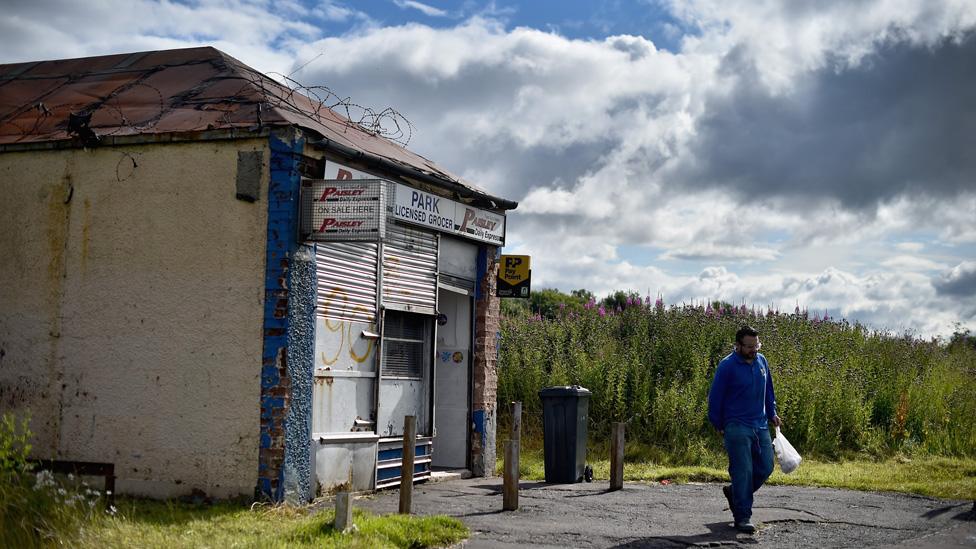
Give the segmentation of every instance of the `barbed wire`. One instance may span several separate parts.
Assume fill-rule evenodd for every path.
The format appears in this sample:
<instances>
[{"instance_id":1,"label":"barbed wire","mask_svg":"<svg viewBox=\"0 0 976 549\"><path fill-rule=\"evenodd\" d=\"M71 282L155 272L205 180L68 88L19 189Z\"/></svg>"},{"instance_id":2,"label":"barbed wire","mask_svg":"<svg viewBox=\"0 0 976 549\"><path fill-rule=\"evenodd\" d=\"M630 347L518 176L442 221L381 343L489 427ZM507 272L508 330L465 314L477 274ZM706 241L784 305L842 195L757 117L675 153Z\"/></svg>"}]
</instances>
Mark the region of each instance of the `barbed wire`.
<instances>
[{"instance_id":1,"label":"barbed wire","mask_svg":"<svg viewBox=\"0 0 976 549\"><path fill-rule=\"evenodd\" d=\"M285 97L279 97L282 103L274 106L291 108L324 124L322 117L325 110L344 115L341 121L348 127L354 127L406 146L412 138L413 124L401 113L390 106L377 111L371 107L364 106L352 101L351 97L342 97L327 86L321 85L308 86L284 74L271 72L258 82L251 82L262 87L266 79L272 75L280 77L283 83L272 80L277 86L287 90ZM309 100L311 108L304 108L293 101L296 93Z\"/></svg>"},{"instance_id":2,"label":"barbed wire","mask_svg":"<svg viewBox=\"0 0 976 549\"><path fill-rule=\"evenodd\" d=\"M307 86L287 75L273 72L266 74L238 65L236 75L216 75L215 79L242 79L243 83L237 91L223 96L197 99L193 92L207 87L215 81L210 79L183 93L182 105L221 111L219 124L232 126L231 115L240 110L241 106L220 108L228 103L255 106L258 127L262 126L264 110L280 109L304 116L327 127L340 124L349 129L356 129L406 146L412 138L413 124L402 114L390 106L379 110L355 102L349 97L342 97L325 85ZM144 81L159 70L144 72L137 80L124 83L106 94L85 105L63 103L49 106L44 100L57 90L50 90L30 104L11 111L0 124L16 129L20 135L15 143L53 128L43 128L53 121L56 125L64 123L63 119L53 120L54 113L76 108L66 129L70 136L82 137L88 144L96 144L99 137L118 135L128 128L142 133L152 128L165 116L167 109L181 105L166 105L166 99L160 89ZM135 120L126 114L127 106L119 102L118 97L133 88L142 86L155 92L158 108L152 116ZM117 121L92 123L93 116L100 111L110 111ZM35 112L33 119L16 119L30 109ZM204 125L202 114L199 126L191 129L211 129L215 124ZM260 97L255 97L254 90L260 92ZM145 102L137 106L144 110ZM279 77L281 81L275 80L272 75Z\"/></svg>"}]
</instances>

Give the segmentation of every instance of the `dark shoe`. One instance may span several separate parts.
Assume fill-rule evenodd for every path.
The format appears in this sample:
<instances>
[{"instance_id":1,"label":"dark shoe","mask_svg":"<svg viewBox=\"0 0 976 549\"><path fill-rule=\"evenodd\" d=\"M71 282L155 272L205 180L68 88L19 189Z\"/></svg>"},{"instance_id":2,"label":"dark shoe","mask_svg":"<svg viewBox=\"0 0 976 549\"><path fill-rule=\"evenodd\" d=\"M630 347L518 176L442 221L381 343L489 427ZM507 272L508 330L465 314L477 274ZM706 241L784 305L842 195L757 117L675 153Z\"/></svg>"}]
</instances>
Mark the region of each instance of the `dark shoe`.
<instances>
[{"instance_id":1,"label":"dark shoe","mask_svg":"<svg viewBox=\"0 0 976 549\"><path fill-rule=\"evenodd\" d=\"M751 534L755 533L756 529L755 525L751 521L747 520L746 521L736 522L735 525L735 529L742 533Z\"/></svg>"},{"instance_id":2,"label":"dark shoe","mask_svg":"<svg viewBox=\"0 0 976 549\"><path fill-rule=\"evenodd\" d=\"M727 500L729 509L732 514L735 515L733 500L732 487L728 485L722 487L722 490L724 495Z\"/></svg>"}]
</instances>

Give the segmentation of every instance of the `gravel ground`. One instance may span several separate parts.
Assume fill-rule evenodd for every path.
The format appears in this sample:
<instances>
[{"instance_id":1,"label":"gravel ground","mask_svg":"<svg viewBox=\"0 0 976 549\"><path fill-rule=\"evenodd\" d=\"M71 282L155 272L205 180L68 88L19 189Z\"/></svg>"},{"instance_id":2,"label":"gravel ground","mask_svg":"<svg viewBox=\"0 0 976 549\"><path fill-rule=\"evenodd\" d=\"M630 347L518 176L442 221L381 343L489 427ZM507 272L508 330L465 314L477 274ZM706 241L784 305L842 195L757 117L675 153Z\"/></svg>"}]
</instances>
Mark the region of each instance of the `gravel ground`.
<instances>
[{"instance_id":1,"label":"gravel ground","mask_svg":"<svg viewBox=\"0 0 976 549\"><path fill-rule=\"evenodd\" d=\"M665 548L694 546L715 547L787 547L821 549L836 547L976 547L976 512L973 501L954 501L902 494L862 492L824 488L765 486L756 495L753 518L760 530L754 535L741 534L732 529L731 516L719 484L691 484L627 483L622 491L608 492L606 482L553 485L537 482L520 483L520 508L513 512L502 512L501 478L471 478L415 485L412 508L415 514L442 514L460 518L472 531L471 538L459 546L467 548L566 547ZM353 505L380 513L397 512L399 494L396 489L358 498Z\"/></svg>"}]
</instances>

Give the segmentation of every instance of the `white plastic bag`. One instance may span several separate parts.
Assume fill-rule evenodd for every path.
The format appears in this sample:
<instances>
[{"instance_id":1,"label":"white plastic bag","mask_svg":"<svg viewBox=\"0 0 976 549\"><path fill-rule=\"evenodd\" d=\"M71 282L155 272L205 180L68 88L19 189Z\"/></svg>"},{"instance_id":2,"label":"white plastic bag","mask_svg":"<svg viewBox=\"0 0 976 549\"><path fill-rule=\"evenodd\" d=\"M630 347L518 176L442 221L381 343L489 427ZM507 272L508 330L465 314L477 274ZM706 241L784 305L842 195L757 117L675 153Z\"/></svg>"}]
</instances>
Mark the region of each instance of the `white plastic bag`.
<instances>
[{"instance_id":1,"label":"white plastic bag","mask_svg":"<svg viewBox=\"0 0 976 549\"><path fill-rule=\"evenodd\" d=\"M781 469L783 473L788 474L795 470L801 464L802 458L782 433L779 427L776 427L776 436L773 442L775 453Z\"/></svg>"}]
</instances>

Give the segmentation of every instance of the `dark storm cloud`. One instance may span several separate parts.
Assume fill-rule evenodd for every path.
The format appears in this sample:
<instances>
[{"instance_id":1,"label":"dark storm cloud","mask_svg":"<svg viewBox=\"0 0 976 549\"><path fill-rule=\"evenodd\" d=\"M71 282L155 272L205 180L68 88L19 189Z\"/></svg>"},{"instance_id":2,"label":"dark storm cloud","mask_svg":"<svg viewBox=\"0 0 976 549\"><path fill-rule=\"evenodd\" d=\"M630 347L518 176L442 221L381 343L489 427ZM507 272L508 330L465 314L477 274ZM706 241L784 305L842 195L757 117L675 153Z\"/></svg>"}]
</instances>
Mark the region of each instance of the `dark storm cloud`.
<instances>
[{"instance_id":1,"label":"dark storm cloud","mask_svg":"<svg viewBox=\"0 0 976 549\"><path fill-rule=\"evenodd\" d=\"M314 63L296 75L295 79L307 85L327 85L340 97L349 97L351 102L378 111L390 106L411 122L413 134L407 148L432 159L457 175L476 174L472 183L514 200L520 200L535 187L560 186L572 187L582 175L599 168L604 157L619 144L621 136L615 133L605 134L588 133L579 129L576 118L570 113L558 116L547 113L539 117L548 125L543 131L567 135L558 139L546 137L527 143L514 134L535 124L534 113L526 113L524 122L511 116L520 91L540 85L538 74L514 68L510 64L475 60L460 67L455 75L437 77L413 70L394 54L371 58L368 63L336 70L325 60ZM620 116L620 110L638 108L630 99L607 105L602 115L609 117ZM480 179L482 174L490 174L490 182ZM547 81L544 86L559 86Z\"/></svg>"},{"instance_id":2,"label":"dark storm cloud","mask_svg":"<svg viewBox=\"0 0 976 549\"><path fill-rule=\"evenodd\" d=\"M976 187L976 157L971 146L976 130L976 36L970 34L960 43L947 40L929 49L900 44L879 47L876 53L852 67L831 66L797 80L793 89L775 97L760 84L750 57L735 49L723 60L723 71L739 75L737 87L731 95L711 100L698 127L698 138L690 145L696 159L678 172L685 184L731 186L745 197L779 195L803 199L822 197L838 199L852 209L870 209L880 201L909 191L947 198Z\"/></svg>"},{"instance_id":3,"label":"dark storm cloud","mask_svg":"<svg viewBox=\"0 0 976 549\"><path fill-rule=\"evenodd\" d=\"M963 262L958 265L949 271L933 279L933 285L939 295L971 298L976 296L976 262Z\"/></svg>"},{"instance_id":4,"label":"dark storm cloud","mask_svg":"<svg viewBox=\"0 0 976 549\"><path fill-rule=\"evenodd\" d=\"M607 139L574 143L558 148L543 146L522 147L509 139L495 138L490 142L454 153L463 156L463 166L480 171L490 169L496 171L500 180L493 185L493 189L515 200L520 200L534 188L559 183L568 187L572 186L581 175L598 167L606 154L614 145L615 141ZM441 143L440 148L452 148L457 147ZM442 158L441 154L435 154L435 158Z\"/></svg>"}]
</instances>

